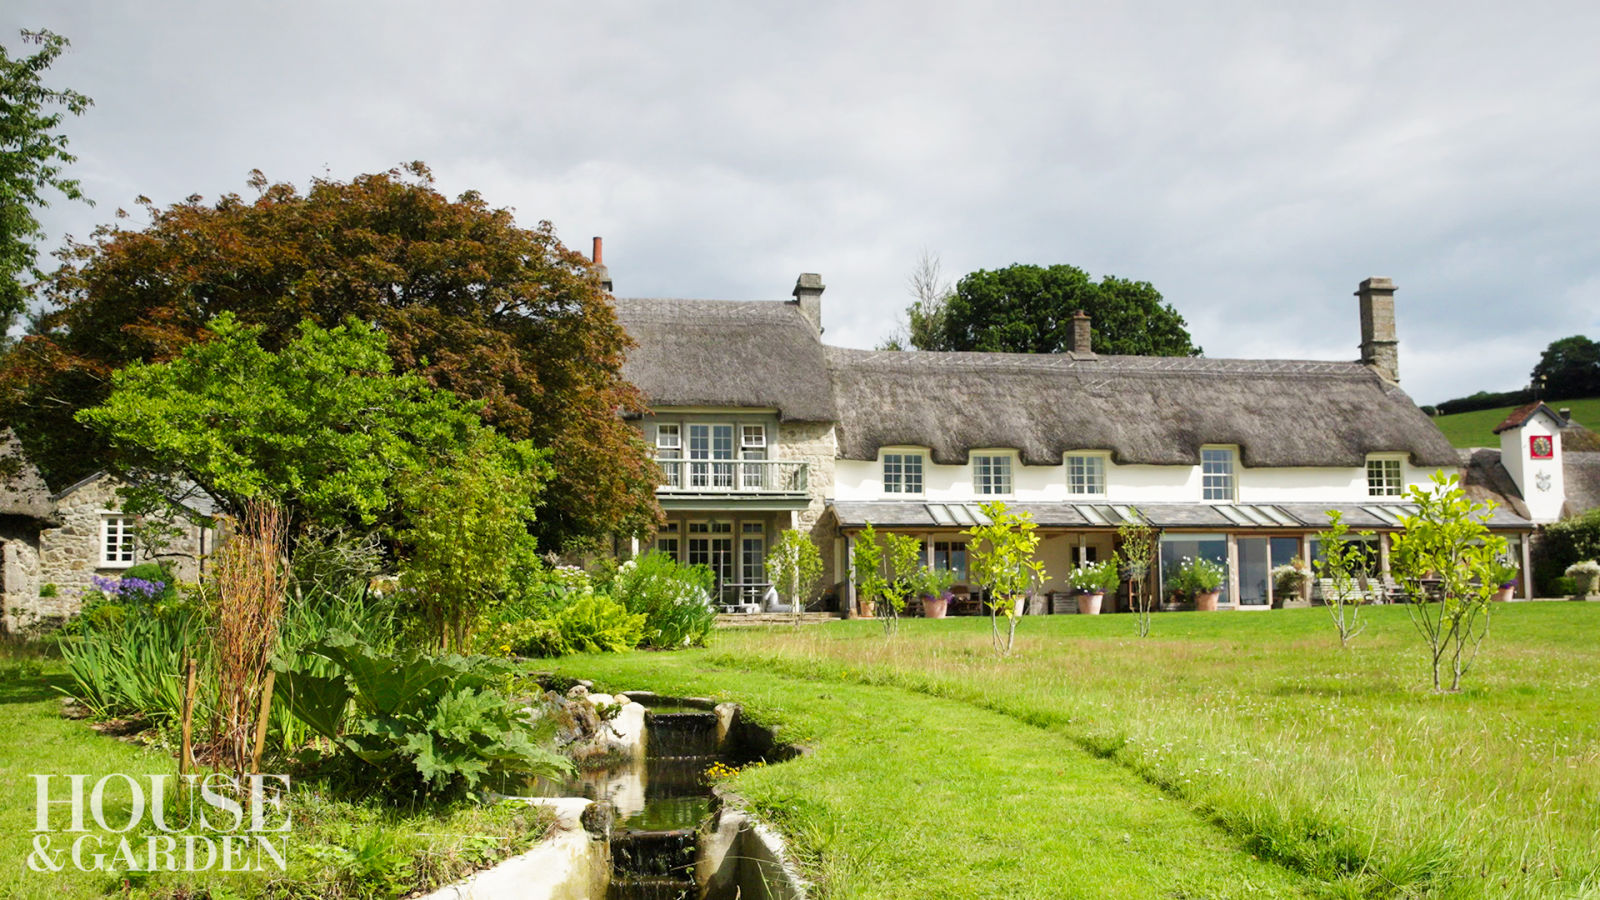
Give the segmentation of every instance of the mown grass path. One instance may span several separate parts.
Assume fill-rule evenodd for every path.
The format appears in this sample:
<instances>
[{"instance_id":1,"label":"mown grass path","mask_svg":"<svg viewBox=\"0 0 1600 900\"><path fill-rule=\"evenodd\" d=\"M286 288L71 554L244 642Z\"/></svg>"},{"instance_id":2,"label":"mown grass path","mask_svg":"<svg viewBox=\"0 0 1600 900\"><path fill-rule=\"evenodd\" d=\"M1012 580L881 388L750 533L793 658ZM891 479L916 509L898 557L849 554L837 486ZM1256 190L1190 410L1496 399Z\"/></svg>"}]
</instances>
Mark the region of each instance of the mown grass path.
<instances>
[{"instance_id":1,"label":"mown grass path","mask_svg":"<svg viewBox=\"0 0 1600 900\"><path fill-rule=\"evenodd\" d=\"M704 651L571 658L558 661L561 672L595 679L614 689L647 687L660 693L736 698L761 720L779 725L782 737L809 745L810 755L778 766L747 770L739 776L737 788L786 833L831 898L1295 897L1320 893L1304 876L1253 857L1186 807L1124 769L1097 758L1060 734L1027 726L1003 714L892 687L812 681L716 662Z\"/></svg>"}]
</instances>

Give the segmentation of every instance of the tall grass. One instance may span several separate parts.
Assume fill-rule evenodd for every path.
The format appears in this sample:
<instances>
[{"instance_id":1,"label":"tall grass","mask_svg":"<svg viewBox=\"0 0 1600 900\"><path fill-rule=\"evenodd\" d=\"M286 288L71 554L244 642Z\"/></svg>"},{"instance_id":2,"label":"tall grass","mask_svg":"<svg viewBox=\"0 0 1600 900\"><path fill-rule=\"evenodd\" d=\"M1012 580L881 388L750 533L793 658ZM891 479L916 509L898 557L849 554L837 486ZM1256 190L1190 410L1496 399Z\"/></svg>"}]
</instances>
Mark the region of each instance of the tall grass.
<instances>
[{"instance_id":1,"label":"tall grass","mask_svg":"<svg viewBox=\"0 0 1600 900\"><path fill-rule=\"evenodd\" d=\"M1548 897L1600 895L1600 660L1600 607L1574 604L1521 604L1499 608L1486 653L1461 695L1437 696L1428 690L1426 653L1399 609L1376 607L1362 640L1342 651L1321 610L1289 610L1266 614L1179 614L1158 616L1153 638L1135 640L1130 616L1027 619L1017 660L996 661L986 652L979 622L911 620L893 642L848 623L824 629L731 632L720 636L712 660L737 671L765 670L815 680L891 686L996 710L1031 726L1057 731L1178 798L1256 853L1318 877L1339 894L1382 896Z\"/></svg>"},{"instance_id":2,"label":"tall grass","mask_svg":"<svg viewBox=\"0 0 1600 900\"><path fill-rule=\"evenodd\" d=\"M258 718L267 712L259 708L263 701L287 583L285 516L280 507L264 502L250 502L229 541L219 551L214 575L213 650L218 701L213 722L216 751L236 775L245 773L250 756Z\"/></svg>"}]
</instances>

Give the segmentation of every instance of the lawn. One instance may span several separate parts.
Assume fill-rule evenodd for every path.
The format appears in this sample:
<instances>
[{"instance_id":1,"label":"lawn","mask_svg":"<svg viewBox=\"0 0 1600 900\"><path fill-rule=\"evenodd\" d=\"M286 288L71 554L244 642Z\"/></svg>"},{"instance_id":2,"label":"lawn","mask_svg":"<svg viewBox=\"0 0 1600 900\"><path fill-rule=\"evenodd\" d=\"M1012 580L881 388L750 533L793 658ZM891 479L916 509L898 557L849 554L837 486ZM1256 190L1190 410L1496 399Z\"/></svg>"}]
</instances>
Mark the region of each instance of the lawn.
<instances>
[{"instance_id":1,"label":"lawn","mask_svg":"<svg viewBox=\"0 0 1600 900\"><path fill-rule=\"evenodd\" d=\"M1506 418L1516 407L1505 407L1436 417L1432 419L1455 447L1499 447L1499 439L1493 432L1493 428ZM1553 409L1570 408L1574 421L1592 429L1600 425L1600 397L1580 399L1553 401L1549 404Z\"/></svg>"},{"instance_id":2,"label":"lawn","mask_svg":"<svg viewBox=\"0 0 1600 900\"><path fill-rule=\"evenodd\" d=\"M519 852L543 838L551 822L541 810L505 805L465 805L409 811L331 797L321 790L301 790L294 801L286 872L226 873L123 875L77 871L71 864L48 874L27 867L35 824L35 774L88 774L90 783L116 772L136 777L176 772L171 748L155 749L97 733L86 721L63 718L60 689L68 684L62 663L0 648L0 899L105 897L204 898L215 900L262 896L332 900L398 897L414 889L445 884L492 861ZM127 795L108 790L107 821L128 821ZM145 825L134 833L134 846L142 847L151 830ZM115 836L106 836L108 856L115 846ZM66 812L55 813L64 828Z\"/></svg>"},{"instance_id":3,"label":"lawn","mask_svg":"<svg viewBox=\"0 0 1600 900\"><path fill-rule=\"evenodd\" d=\"M909 620L892 641L873 622L724 632L707 652L564 658L559 667L610 685L727 696L742 700L816 748L807 760L741 773L736 786L785 828L831 897L1240 896L1299 894L1329 896L1600 897L1600 604L1497 605L1492 633L1461 694L1430 692L1425 654L1402 608L1371 608L1369 629L1342 651L1324 610L1158 615L1150 639L1136 639L1129 616L1029 618L1022 623L1016 657L994 659L983 619Z\"/></svg>"}]
</instances>

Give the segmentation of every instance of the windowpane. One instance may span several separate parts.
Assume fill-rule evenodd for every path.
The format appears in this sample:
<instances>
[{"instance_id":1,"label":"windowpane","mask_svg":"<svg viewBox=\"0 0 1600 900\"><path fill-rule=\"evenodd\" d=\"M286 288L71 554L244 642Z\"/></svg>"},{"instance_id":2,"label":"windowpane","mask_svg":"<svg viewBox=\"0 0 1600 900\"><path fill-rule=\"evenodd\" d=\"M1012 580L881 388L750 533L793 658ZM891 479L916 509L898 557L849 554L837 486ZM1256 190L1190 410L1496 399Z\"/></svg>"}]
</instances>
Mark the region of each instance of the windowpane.
<instances>
[{"instance_id":1,"label":"windowpane","mask_svg":"<svg viewBox=\"0 0 1600 900\"><path fill-rule=\"evenodd\" d=\"M975 489L977 494L1008 494L1012 493L1011 460L1010 456L973 456Z\"/></svg>"},{"instance_id":2,"label":"windowpane","mask_svg":"<svg viewBox=\"0 0 1600 900\"><path fill-rule=\"evenodd\" d=\"M1397 459L1373 459L1367 461L1367 479L1369 496L1400 496L1402 492L1401 462Z\"/></svg>"},{"instance_id":3,"label":"windowpane","mask_svg":"<svg viewBox=\"0 0 1600 900\"><path fill-rule=\"evenodd\" d=\"M958 584L967 582L967 550L964 542L954 541L935 541L933 547L933 565L935 569L949 570L956 573Z\"/></svg>"},{"instance_id":4,"label":"windowpane","mask_svg":"<svg viewBox=\"0 0 1600 900\"><path fill-rule=\"evenodd\" d=\"M1075 495L1104 495L1105 489L1104 458L1099 456L1083 455L1068 456L1068 485L1069 493Z\"/></svg>"},{"instance_id":5,"label":"windowpane","mask_svg":"<svg viewBox=\"0 0 1600 900\"><path fill-rule=\"evenodd\" d=\"M107 516L102 519L102 527L101 564L106 565L121 565L130 564L135 561L134 538L133 533L134 521L131 517Z\"/></svg>"},{"instance_id":6,"label":"windowpane","mask_svg":"<svg viewBox=\"0 0 1600 900\"><path fill-rule=\"evenodd\" d=\"M1230 501L1235 498L1234 465L1234 451L1226 449L1202 449L1202 487L1204 500Z\"/></svg>"},{"instance_id":7,"label":"windowpane","mask_svg":"<svg viewBox=\"0 0 1600 900\"><path fill-rule=\"evenodd\" d=\"M885 454L883 461L883 480L885 493L921 494L923 490L922 454Z\"/></svg>"}]
</instances>

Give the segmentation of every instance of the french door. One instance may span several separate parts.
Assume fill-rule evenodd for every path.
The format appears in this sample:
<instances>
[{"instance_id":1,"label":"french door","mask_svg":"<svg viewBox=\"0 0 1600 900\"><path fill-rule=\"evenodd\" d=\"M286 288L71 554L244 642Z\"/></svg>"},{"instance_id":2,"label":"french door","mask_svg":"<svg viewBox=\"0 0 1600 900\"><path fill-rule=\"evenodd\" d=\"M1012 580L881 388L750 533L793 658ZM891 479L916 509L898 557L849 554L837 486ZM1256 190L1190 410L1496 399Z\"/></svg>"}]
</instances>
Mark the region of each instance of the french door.
<instances>
[{"instance_id":1,"label":"french door","mask_svg":"<svg viewBox=\"0 0 1600 900\"><path fill-rule=\"evenodd\" d=\"M690 488L730 490L734 487L735 468L732 461L735 457L734 428L731 424L690 424L688 453Z\"/></svg>"}]
</instances>

